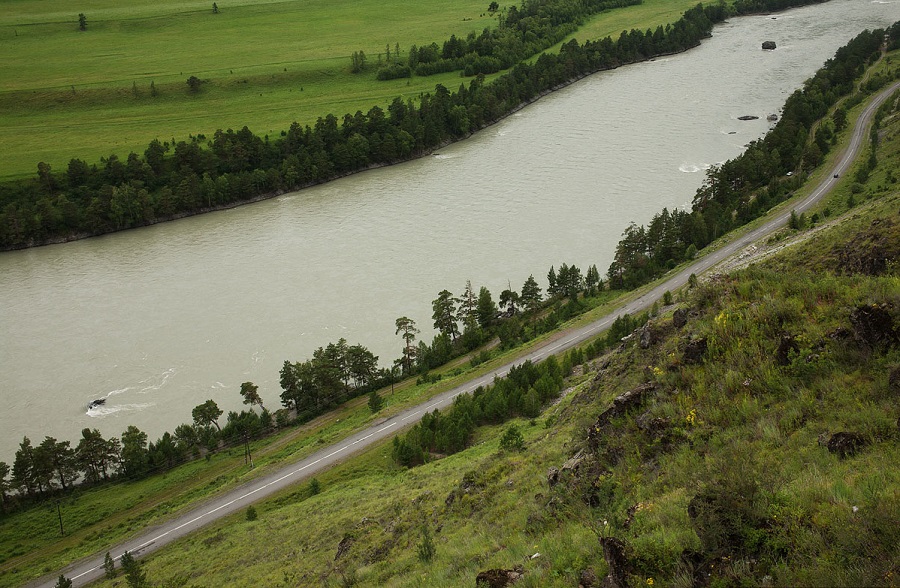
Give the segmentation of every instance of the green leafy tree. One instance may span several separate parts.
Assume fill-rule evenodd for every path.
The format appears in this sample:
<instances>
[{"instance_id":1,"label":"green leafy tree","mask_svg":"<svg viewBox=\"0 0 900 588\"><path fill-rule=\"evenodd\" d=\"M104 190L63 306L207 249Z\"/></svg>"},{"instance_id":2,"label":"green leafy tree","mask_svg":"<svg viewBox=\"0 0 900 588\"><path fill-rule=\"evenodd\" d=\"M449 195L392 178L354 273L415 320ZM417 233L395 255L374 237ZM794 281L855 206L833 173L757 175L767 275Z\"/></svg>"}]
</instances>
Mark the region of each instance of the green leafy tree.
<instances>
[{"instance_id":1,"label":"green leafy tree","mask_svg":"<svg viewBox=\"0 0 900 588\"><path fill-rule=\"evenodd\" d=\"M365 53L361 50L359 51L355 51L351 56L351 73L360 73L366 69L366 65L367 59Z\"/></svg>"},{"instance_id":2,"label":"green leafy tree","mask_svg":"<svg viewBox=\"0 0 900 588\"><path fill-rule=\"evenodd\" d=\"M109 478L109 473L120 460L121 454L121 445L119 439L114 437L107 440L103 438L99 430L84 428L82 432L82 437L75 449L75 455L79 469L84 473L86 482L95 483Z\"/></svg>"},{"instance_id":3,"label":"green leafy tree","mask_svg":"<svg viewBox=\"0 0 900 588\"><path fill-rule=\"evenodd\" d=\"M219 9L216 2L213 2L212 7L213 12L214 14L218 14L219 13Z\"/></svg>"},{"instance_id":4,"label":"green leafy tree","mask_svg":"<svg viewBox=\"0 0 900 588\"><path fill-rule=\"evenodd\" d=\"M87 21L86 17L84 13L79 13L78 18L79 26L79 30L81 31L85 31L87 26Z\"/></svg>"},{"instance_id":5,"label":"green leafy tree","mask_svg":"<svg viewBox=\"0 0 900 588\"><path fill-rule=\"evenodd\" d=\"M497 306L493 300L490 292L486 287L481 286L479 293L476 312L479 326L483 329L488 328L496 318L499 312Z\"/></svg>"},{"instance_id":6,"label":"green leafy tree","mask_svg":"<svg viewBox=\"0 0 900 588\"><path fill-rule=\"evenodd\" d=\"M530 312L535 310L540 307L542 299L541 290L533 276L534 275L529 275L522 288L520 300L526 310Z\"/></svg>"},{"instance_id":7,"label":"green leafy tree","mask_svg":"<svg viewBox=\"0 0 900 588\"><path fill-rule=\"evenodd\" d=\"M7 501L7 496L6 494L11 488L10 482L7 478L10 472L10 467L6 462L0 461L0 506L4 512L6 511Z\"/></svg>"},{"instance_id":8,"label":"green leafy tree","mask_svg":"<svg viewBox=\"0 0 900 588\"><path fill-rule=\"evenodd\" d=\"M214 400L210 399L192 409L192 415L195 425L202 427L215 426L218 431L221 432L221 428L216 420L224 413L217 405Z\"/></svg>"},{"instance_id":9,"label":"green leafy tree","mask_svg":"<svg viewBox=\"0 0 900 588\"><path fill-rule=\"evenodd\" d=\"M203 81L193 75L188 78L186 82L191 92L195 93L199 91Z\"/></svg>"},{"instance_id":10,"label":"green leafy tree","mask_svg":"<svg viewBox=\"0 0 900 588\"><path fill-rule=\"evenodd\" d=\"M262 400L258 392L258 386L251 382L248 381L241 384L241 388L240 393L243 398L243 404L257 405L262 409L264 408Z\"/></svg>"},{"instance_id":11,"label":"green leafy tree","mask_svg":"<svg viewBox=\"0 0 900 588\"><path fill-rule=\"evenodd\" d=\"M395 334L400 334L404 342L404 346L402 360L402 367L404 375L410 373L415 360L416 350L415 344L416 335L420 332L414 320L404 316L396 319L396 329Z\"/></svg>"},{"instance_id":12,"label":"green leafy tree","mask_svg":"<svg viewBox=\"0 0 900 588\"><path fill-rule=\"evenodd\" d=\"M103 565L105 578L110 579L114 579L117 575L115 567L115 561L111 556L109 552L106 552Z\"/></svg>"},{"instance_id":13,"label":"green leafy tree","mask_svg":"<svg viewBox=\"0 0 900 588\"><path fill-rule=\"evenodd\" d=\"M477 308L478 300L475 294L470 280L467 280L462 296L458 300L459 304L458 317L462 322L466 331L473 329L477 326L478 322Z\"/></svg>"},{"instance_id":14,"label":"green leafy tree","mask_svg":"<svg viewBox=\"0 0 900 588\"><path fill-rule=\"evenodd\" d=\"M12 469L12 481L15 487L22 493L32 497L37 489L35 470L35 462L34 449L29 438L24 436L19 448L16 453Z\"/></svg>"},{"instance_id":15,"label":"green leafy tree","mask_svg":"<svg viewBox=\"0 0 900 588\"><path fill-rule=\"evenodd\" d=\"M442 333L450 337L451 341L455 341L459 333L457 324L456 303L457 301L448 290L444 290L439 293L438 298L432 302L434 327Z\"/></svg>"},{"instance_id":16,"label":"green leafy tree","mask_svg":"<svg viewBox=\"0 0 900 588\"><path fill-rule=\"evenodd\" d=\"M509 317L514 316L521 301L518 293L508 288L501 292L499 300L499 303L501 307L506 309L506 313Z\"/></svg>"},{"instance_id":17,"label":"green leafy tree","mask_svg":"<svg viewBox=\"0 0 900 588\"><path fill-rule=\"evenodd\" d=\"M420 531L420 541L417 547L417 554L420 561L424 563L429 563L433 560L436 550L435 544L433 540L429 526L427 524L423 524Z\"/></svg>"},{"instance_id":18,"label":"green leafy tree","mask_svg":"<svg viewBox=\"0 0 900 588\"><path fill-rule=\"evenodd\" d=\"M150 584L145 571L141 569L141 565L127 550L121 557L121 566L125 576L129 588L149 588Z\"/></svg>"},{"instance_id":19,"label":"green leafy tree","mask_svg":"<svg viewBox=\"0 0 900 588\"><path fill-rule=\"evenodd\" d=\"M524 450L525 446L524 438L520 430L515 424L510 424L504 431L499 444L500 450L505 452L520 451Z\"/></svg>"},{"instance_id":20,"label":"green leafy tree","mask_svg":"<svg viewBox=\"0 0 900 588\"><path fill-rule=\"evenodd\" d=\"M548 283L548 296L552 297L557 295L559 292L556 269L552 265L547 275Z\"/></svg>"},{"instance_id":21,"label":"green leafy tree","mask_svg":"<svg viewBox=\"0 0 900 588\"><path fill-rule=\"evenodd\" d=\"M318 495L321 491L321 485L317 478L312 478L309 483L309 491L311 496Z\"/></svg>"},{"instance_id":22,"label":"green leafy tree","mask_svg":"<svg viewBox=\"0 0 900 588\"><path fill-rule=\"evenodd\" d=\"M384 402L383 398L378 394L377 390L372 390L369 395L368 405L372 413L374 414L378 412L383 408Z\"/></svg>"},{"instance_id":23,"label":"green leafy tree","mask_svg":"<svg viewBox=\"0 0 900 588\"><path fill-rule=\"evenodd\" d=\"M57 442L54 438L48 436L37 448L45 455L56 478L59 482L63 490L66 490L71 482L78 476L78 470L75 452L70 446L70 441Z\"/></svg>"},{"instance_id":24,"label":"green leafy tree","mask_svg":"<svg viewBox=\"0 0 900 588\"><path fill-rule=\"evenodd\" d=\"M122 449L121 456L121 467L123 475L130 478L139 477L145 475L149 467L149 453L147 447L148 438L146 434L131 424L121 436Z\"/></svg>"},{"instance_id":25,"label":"green leafy tree","mask_svg":"<svg viewBox=\"0 0 900 588\"><path fill-rule=\"evenodd\" d=\"M589 267L585 276L585 285L589 296L593 296L596 295L601 280L600 277L599 272L595 264L594 264Z\"/></svg>"},{"instance_id":26,"label":"green leafy tree","mask_svg":"<svg viewBox=\"0 0 900 588\"><path fill-rule=\"evenodd\" d=\"M250 505L246 511L246 521L254 521L258 519L258 515L257 511L253 505Z\"/></svg>"},{"instance_id":27,"label":"green leafy tree","mask_svg":"<svg viewBox=\"0 0 900 588\"><path fill-rule=\"evenodd\" d=\"M72 588L73 584L72 580L68 578L63 575L60 575L54 588Z\"/></svg>"}]
</instances>

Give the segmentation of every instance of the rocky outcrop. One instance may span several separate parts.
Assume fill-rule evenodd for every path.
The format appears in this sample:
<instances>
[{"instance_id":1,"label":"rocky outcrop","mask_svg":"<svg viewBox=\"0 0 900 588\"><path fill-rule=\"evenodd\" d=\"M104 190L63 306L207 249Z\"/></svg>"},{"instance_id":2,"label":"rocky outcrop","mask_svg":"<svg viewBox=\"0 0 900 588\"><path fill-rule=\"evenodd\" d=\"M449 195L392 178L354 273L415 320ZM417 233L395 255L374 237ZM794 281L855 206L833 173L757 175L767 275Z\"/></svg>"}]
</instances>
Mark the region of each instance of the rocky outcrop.
<instances>
[{"instance_id":1,"label":"rocky outcrop","mask_svg":"<svg viewBox=\"0 0 900 588\"><path fill-rule=\"evenodd\" d=\"M598 584L598 579L595 572L592 568L587 568L580 573L579 580L579 588L595 588Z\"/></svg>"},{"instance_id":2,"label":"rocky outcrop","mask_svg":"<svg viewBox=\"0 0 900 588\"><path fill-rule=\"evenodd\" d=\"M625 542L614 537L601 537L600 541L608 568L608 574L603 578L601 586L604 588L628 588L628 583L627 579L628 575L629 565L627 557L627 546Z\"/></svg>"},{"instance_id":3,"label":"rocky outcrop","mask_svg":"<svg viewBox=\"0 0 900 588\"><path fill-rule=\"evenodd\" d=\"M859 306L851 312L849 319L854 330L854 337L863 344L871 348L890 347L897 344L900 338L894 325L894 321L887 304Z\"/></svg>"},{"instance_id":4,"label":"rocky outcrop","mask_svg":"<svg viewBox=\"0 0 900 588\"><path fill-rule=\"evenodd\" d=\"M873 220L871 224L866 230L855 235L846 243L835 248L834 254L837 259L836 268L837 272L844 275L859 274L873 276L881 275L886 272L890 262L900 258L900 229L895 221L889 218Z\"/></svg>"},{"instance_id":5,"label":"rocky outcrop","mask_svg":"<svg viewBox=\"0 0 900 588\"><path fill-rule=\"evenodd\" d=\"M335 557L335 562L344 555L350 549L354 542L354 538L350 535L346 534L339 543Z\"/></svg>"},{"instance_id":6,"label":"rocky outcrop","mask_svg":"<svg viewBox=\"0 0 900 588\"><path fill-rule=\"evenodd\" d=\"M652 382L647 382L615 398L612 405L600 415L594 425L589 429L587 437L590 445L594 448L599 446L605 428L612 419L623 415L630 410L639 406L644 402L648 394L656 389L656 384Z\"/></svg>"},{"instance_id":7,"label":"rocky outcrop","mask_svg":"<svg viewBox=\"0 0 900 588\"><path fill-rule=\"evenodd\" d=\"M868 444L868 440L863 436L857 433L849 432L839 432L833 434L827 443L827 448L831 453L836 455L841 458L849 457L857 453Z\"/></svg>"},{"instance_id":8,"label":"rocky outcrop","mask_svg":"<svg viewBox=\"0 0 900 588\"><path fill-rule=\"evenodd\" d=\"M686 346L683 353L682 362L686 364L700 364L702 362L707 350L707 338L700 338L690 341Z\"/></svg>"},{"instance_id":9,"label":"rocky outcrop","mask_svg":"<svg viewBox=\"0 0 900 588\"><path fill-rule=\"evenodd\" d=\"M762 43L762 49L765 50L775 50L776 48L776 43L773 41L766 41Z\"/></svg>"},{"instance_id":10,"label":"rocky outcrop","mask_svg":"<svg viewBox=\"0 0 900 588\"><path fill-rule=\"evenodd\" d=\"M672 318L673 325L677 328L681 328L687 323L688 315L688 310L681 308L674 310Z\"/></svg>"},{"instance_id":11,"label":"rocky outcrop","mask_svg":"<svg viewBox=\"0 0 900 588\"><path fill-rule=\"evenodd\" d=\"M656 340L654 332L649 322L640 329L639 345L641 349L648 349Z\"/></svg>"},{"instance_id":12,"label":"rocky outcrop","mask_svg":"<svg viewBox=\"0 0 900 588\"><path fill-rule=\"evenodd\" d=\"M503 588L512 584L522 578L523 574L523 570L520 566L514 569L493 569L484 571L479 573L476 578L476 586L480 588Z\"/></svg>"},{"instance_id":13,"label":"rocky outcrop","mask_svg":"<svg viewBox=\"0 0 900 588\"><path fill-rule=\"evenodd\" d=\"M900 393L900 366L894 366L891 370L888 376L888 385L890 390L895 393Z\"/></svg>"},{"instance_id":14,"label":"rocky outcrop","mask_svg":"<svg viewBox=\"0 0 900 588\"><path fill-rule=\"evenodd\" d=\"M790 362L790 352L799 352L799 348L793 336L787 333L781 335L780 342L775 354L775 364L782 366L787 366Z\"/></svg>"}]
</instances>

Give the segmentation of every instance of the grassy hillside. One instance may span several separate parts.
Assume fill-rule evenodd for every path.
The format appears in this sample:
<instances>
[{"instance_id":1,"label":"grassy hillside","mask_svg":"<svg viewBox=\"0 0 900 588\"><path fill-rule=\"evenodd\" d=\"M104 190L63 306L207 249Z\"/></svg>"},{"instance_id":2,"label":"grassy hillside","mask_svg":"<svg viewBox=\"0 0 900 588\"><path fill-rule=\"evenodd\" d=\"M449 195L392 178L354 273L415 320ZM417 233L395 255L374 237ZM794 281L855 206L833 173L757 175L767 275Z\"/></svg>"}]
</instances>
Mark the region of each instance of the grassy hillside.
<instances>
[{"instance_id":1,"label":"grassy hillside","mask_svg":"<svg viewBox=\"0 0 900 588\"><path fill-rule=\"evenodd\" d=\"M213 15L212 2L180 1L121 3L97 0L69 8L57 3L20 0L5 3L0 42L5 58L0 64L0 166L0 179L33 175L39 160L61 170L73 156L94 162L113 153L124 159L131 150L142 153L152 138L184 140L190 135L211 134L217 129L249 127L254 133L276 135L296 121L311 125L319 116L367 111L374 105L387 106L396 96L415 97L440 83L455 89L461 81L458 73L376 82L373 70L362 74L350 74L350 54L362 49L374 67L387 45L405 55L410 46L437 42L496 26L496 17L487 13L488 2L469 0L455 3L363 0L358 2L274 2L243 0L217 2L219 13ZM633 27L642 29L674 21L695 2L684 0L647 0L644 4L594 16L583 39L605 30L603 36ZM192 75L206 81L199 92L191 93L185 81ZM87 16L87 30L78 31L78 13ZM157 95L151 95L151 81Z\"/></svg>"},{"instance_id":2,"label":"grassy hillside","mask_svg":"<svg viewBox=\"0 0 900 588\"><path fill-rule=\"evenodd\" d=\"M596 586L609 572L633 586L897 586L900 573L900 426L897 399L900 394L900 195L893 174L900 163L900 119L896 110L883 124L877 165L866 182L844 180L855 201L842 218L802 230L788 229L758 248L756 265L712 277L681 293L646 326L645 346L639 331L610 354L573 371L566 396L535 420L514 422L524 436L525 451L500 450L500 437L508 427L482 428L472 448L407 471L391 462L389 445L377 447L320 477L318 494L306 486L256 506L257 520L235 516L149 558L143 567L151 579L181 585L473 586L480 571L501 569L523 574L516 586ZM622 548L617 564L609 566L606 556Z\"/></svg>"}]
</instances>

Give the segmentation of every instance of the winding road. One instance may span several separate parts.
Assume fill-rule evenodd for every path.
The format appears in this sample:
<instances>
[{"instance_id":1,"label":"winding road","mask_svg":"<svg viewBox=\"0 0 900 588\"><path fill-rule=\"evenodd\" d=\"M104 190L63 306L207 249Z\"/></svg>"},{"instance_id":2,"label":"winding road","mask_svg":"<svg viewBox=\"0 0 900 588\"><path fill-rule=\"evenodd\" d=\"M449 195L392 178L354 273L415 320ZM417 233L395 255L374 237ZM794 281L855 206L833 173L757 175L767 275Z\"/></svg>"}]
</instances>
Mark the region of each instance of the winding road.
<instances>
[{"instance_id":1,"label":"winding road","mask_svg":"<svg viewBox=\"0 0 900 588\"><path fill-rule=\"evenodd\" d=\"M586 326L567 330L552 341L511 363L499 367L494 371L448 391L356 433L299 461L208 501L160 525L149 528L138 536L109 550L117 561L126 550L136 557L144 556L204 526L329 468L337 462L390 436L421 419L424 413L449 406L458 395L470 392L479 386L488 384L496 377L505 376L512 367L527 360L536 362L580 344L606 331L617 317L626 313L633 315L648 308L667 291L672 291L685 285L691 274L703 273L753 243L767 236L786 224L791 213L784 211L755 229L696 261L654 288ZM875 111L889 96L900 88L900 80L877 94L860 115L853 130L849 145L840 156L833 170L806 198L792 208L799 213L807 211L828 193L848 170L863 146ZM61 574L71 579L74 586L83 586L103 576L104 554L96 554L32 583L27 586L52 588Z\"/></svg>"}]
</instances>

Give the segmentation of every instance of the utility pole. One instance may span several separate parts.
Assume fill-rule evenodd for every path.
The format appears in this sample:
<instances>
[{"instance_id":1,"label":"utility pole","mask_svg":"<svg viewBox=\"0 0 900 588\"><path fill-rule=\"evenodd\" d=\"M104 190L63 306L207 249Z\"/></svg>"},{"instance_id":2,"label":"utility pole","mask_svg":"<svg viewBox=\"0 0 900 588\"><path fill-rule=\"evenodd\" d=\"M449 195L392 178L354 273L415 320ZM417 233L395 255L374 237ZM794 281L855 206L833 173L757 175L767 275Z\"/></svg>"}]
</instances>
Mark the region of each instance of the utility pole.
<instances>
[{"instance_id":1,"label":"utility pole","mask_svg":"<svg viewBox=\"0 0 900 588\"><path fill-rule=\"evenodd\" d=\"M62 521L61 510L61 500L57 498L56 503L60 528L60 532L61 536L64 536L63 519Z\"/></svg>"}]
</instances>

